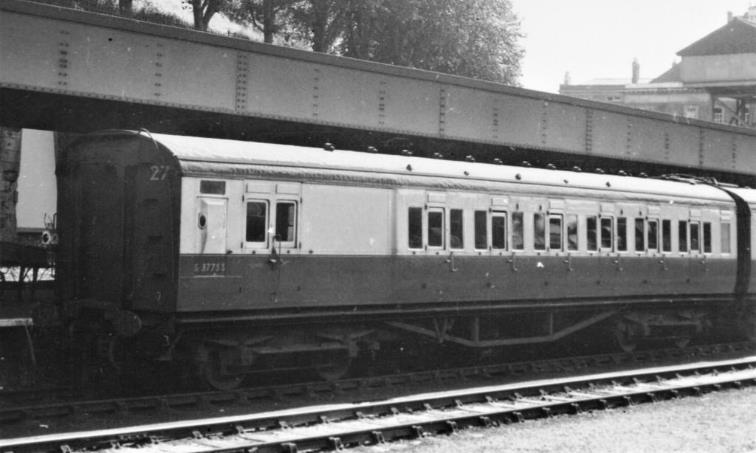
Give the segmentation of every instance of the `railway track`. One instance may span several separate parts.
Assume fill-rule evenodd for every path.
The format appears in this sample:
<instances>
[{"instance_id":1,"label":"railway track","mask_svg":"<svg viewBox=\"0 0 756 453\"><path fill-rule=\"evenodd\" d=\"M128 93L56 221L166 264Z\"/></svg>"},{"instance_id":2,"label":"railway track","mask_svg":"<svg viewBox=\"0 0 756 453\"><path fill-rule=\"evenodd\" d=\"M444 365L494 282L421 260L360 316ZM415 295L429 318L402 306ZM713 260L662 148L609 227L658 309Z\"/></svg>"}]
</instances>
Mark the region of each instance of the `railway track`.
<instances>
[{"instance_id":1,"label":"railway track","mask_svg":"<svg viewBox=\"0 0 756 453\"><path fill-rule=\"evenodd\" d=\"M0 404L0 432L8 433L3 437L36 435L82 429L96 429L203 416L210 414L241 414L253 410L257 412L320 403L347 402L371 399L378 400L397 395L416 393L423 391L441 391L455 388L504 383L519 380L613 371L631 367L688 363L694 358L700 360L721 360L756 354L756 343L740 342L635 352L592 355L524 362L497 364L349 379L331 382L310 382L249 388L232 391L201 392L81 401L66 399L52 403L28 405Z\"/></svg>"},{"instance_id":2,"label":"railway track","mask_svg":"<svg viewBox=\"0 0 756 453\"><path fill-rule=\"evenodd\" d=\"M470 426L489 426L560 414L573 414L581 411L612 408L756 384L756 356L746 358L565 378L551 379L417 395L375 402L330 405L249 415L213 418L124 428L12 439L0 441L0 452L55 451L89 451L117 449L121 452L149 447L150 451L229 452L233 451L286 452L331 449L451 432Z\"/></svg>"},{"instance_id":3,"label":"railway track","mask_svg":"<svg viewBox=\"0 0 756 453\"><path fill-rule=\"evenodd\" d=\"M75 418L86 423L86 419L97 420L101 417L110 417L109 423L119 423L114 418L122 417L128 423L130 414L155 421L184 412L212 410L218 412L248 410L251 406L263 410L318 401L330 402L335 400L350 401L368 398L382 398L388 393L431 388L437 390L447 389L453 385L484 385L494 380L500 383L518 379L528 379L569 374L618 370L624 367L642 365L669 365L689 362L692 358L714 360L739 357L756 353L756 343L740 342L691 346L683 349L675 348L640 351L632 353L609 353L509 363L502 363L347 379L330 382L320 381L244 388L231 391L209 391L89 400L80 401L72 398L69 388L53 403L13 404L12 391L0 408L0 428L20 433L35 432L30 430L43 424L47 430L56 429L56 420L67 419L70 423ZM31 429L20 426L14 430L12 426L32 422Z\"/></svg>"}]
</instances>

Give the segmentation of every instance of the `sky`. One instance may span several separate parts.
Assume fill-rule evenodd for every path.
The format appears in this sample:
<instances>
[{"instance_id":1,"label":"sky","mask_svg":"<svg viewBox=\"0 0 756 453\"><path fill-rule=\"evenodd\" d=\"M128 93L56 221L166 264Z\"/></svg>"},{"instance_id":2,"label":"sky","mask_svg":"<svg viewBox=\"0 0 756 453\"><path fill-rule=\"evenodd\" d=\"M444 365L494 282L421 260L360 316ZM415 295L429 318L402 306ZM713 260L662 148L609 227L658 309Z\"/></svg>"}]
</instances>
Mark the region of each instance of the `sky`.
<instances>
[{"instance_id":1,"label":"sky","mask_svg":"<svg viewBox=\"0 0 756 453\"><path fill-rule=\"evenodd\" d=\"M579 83L595 79L618 78L630 79L632 60L638 58L641 78L654 78L670 68L674 61L680 61L677 52L725 24L728 10L741 17L756 0L637 0L620 2L615 0L572 0L568 2L552 0L511 0L512 5L521 22L521 30L526 36L521 42L525 50L520 81L522 87L556 93L564 78L565 72L569 72L572 83Z\"/></svg>"}]
</instances>

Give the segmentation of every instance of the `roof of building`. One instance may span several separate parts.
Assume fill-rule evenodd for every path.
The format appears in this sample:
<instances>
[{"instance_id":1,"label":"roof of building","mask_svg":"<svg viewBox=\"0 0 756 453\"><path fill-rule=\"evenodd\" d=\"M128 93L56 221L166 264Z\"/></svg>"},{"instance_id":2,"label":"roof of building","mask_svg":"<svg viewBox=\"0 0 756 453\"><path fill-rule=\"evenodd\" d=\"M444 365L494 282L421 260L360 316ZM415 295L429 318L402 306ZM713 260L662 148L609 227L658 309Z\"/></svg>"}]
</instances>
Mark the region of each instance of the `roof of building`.
<instances>
[{"instance_id":1,"label":"roof of building","mask_svg":"<svg viewBox=\"0 0 756 453\"><path fill-rule=\"evenodd\" d=\"M678 63L673 63L672 67L657 77L652 80L651 79L651 83L663 83L680 82L682 81L681 77L680 64Z\"/></svg>"},{"instance_id":2,"label":"roof of building","mask_svg":"<svg viewBox=\"0 0 756 453\"><path fill-rule=\"evenodd\" d=\"M714 55L756 53L756 23L740 18L735 18L723 26L676 53L681 56L697 56Z\"/></svg>"}]
</instances>

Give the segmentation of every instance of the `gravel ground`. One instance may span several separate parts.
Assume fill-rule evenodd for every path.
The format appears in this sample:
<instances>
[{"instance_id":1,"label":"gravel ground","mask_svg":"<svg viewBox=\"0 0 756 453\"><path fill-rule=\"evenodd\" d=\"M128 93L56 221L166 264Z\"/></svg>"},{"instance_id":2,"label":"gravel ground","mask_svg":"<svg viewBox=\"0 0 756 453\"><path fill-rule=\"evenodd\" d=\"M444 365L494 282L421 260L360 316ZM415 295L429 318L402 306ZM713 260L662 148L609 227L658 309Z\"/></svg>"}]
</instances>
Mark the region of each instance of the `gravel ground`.
<instances>
[{"instance_id":1,"label":"gravel ground","mask_svg":"<svg viewBox=\"0 0 756 453\"><path fill-rule=\"evenodd\" d=\"M585 413L575 416L561 416L491 429L472 429L450 436L442 436L351 450L359 453L398 452L421 453L459 453L505 452L522 453L567 452L704 452L708 453L727 452L756 452L756 387L733 390L677 400L638 405L627 408Z\"/></svg>"}]
</instances>

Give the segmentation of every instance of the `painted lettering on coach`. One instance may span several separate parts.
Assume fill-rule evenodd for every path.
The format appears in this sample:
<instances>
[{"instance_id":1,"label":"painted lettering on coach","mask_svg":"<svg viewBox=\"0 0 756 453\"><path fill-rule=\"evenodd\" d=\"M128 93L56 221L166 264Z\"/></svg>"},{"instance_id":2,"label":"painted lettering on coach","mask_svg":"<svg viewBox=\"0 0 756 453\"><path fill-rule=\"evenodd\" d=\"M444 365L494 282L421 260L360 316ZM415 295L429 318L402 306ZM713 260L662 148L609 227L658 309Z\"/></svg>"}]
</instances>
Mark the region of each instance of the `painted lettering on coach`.
<instances>
[{"instance_id":1,"label":"painted lettering on coach","mask_svg":"<svg viewBox=\"0 0 756 453\"><path fill-rule=\"evenodd\" d=\"M192 269L193 275L198 276L209 276L226 275L226 263L225 258L215 259L204 257L199 257L193 262Z\"/></svg>"}]
</instances>

